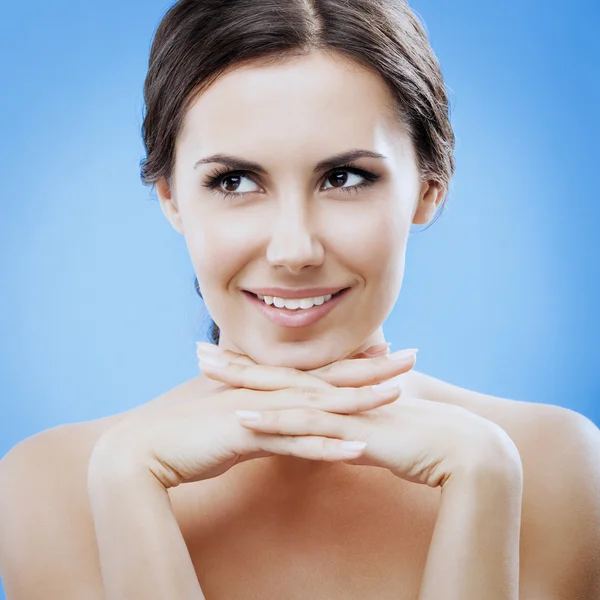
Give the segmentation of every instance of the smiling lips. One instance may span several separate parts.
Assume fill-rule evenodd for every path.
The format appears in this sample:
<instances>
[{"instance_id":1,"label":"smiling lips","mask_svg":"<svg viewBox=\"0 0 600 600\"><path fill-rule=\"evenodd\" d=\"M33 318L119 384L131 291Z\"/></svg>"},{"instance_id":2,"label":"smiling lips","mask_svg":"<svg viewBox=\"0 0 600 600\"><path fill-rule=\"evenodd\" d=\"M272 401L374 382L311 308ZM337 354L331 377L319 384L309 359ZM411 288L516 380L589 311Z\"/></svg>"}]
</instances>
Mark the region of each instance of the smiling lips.
<instances>
[{"instance_id":1,"label":"smiling lips","mask_svg":"<svg viewBox=\"0 0 600 600\"><path fill-rule=\"evenodd\" d=\"M243 290L259 296L267 296L276 297L284 299L296 299L311 298L335 294L349 286L340 286L336 287L318 287L299 289L295 290L275 287L263 288L247 288Z\"/></svg>"},{"instance_id":2,"label":"smiling lips","mask_svg":"<svg viewBox=\"0 0 600 600\"><path fill-rule=\"evenodd\" d=\"M263 288L259 290L245 291L246 296L260 312L274 324L285 327L302 327L314 324L335 308L346 295L350 288L343 289L339 288L314 288L295 291L278 288ZM258 294L266 297L277 304L281 304L281 300L296 300L305 299L314 304L313 299L323 299L322 304L316 304L310 308L288 308L269 305L264 300L257 297Z\"/></svg>"}]
</instances>

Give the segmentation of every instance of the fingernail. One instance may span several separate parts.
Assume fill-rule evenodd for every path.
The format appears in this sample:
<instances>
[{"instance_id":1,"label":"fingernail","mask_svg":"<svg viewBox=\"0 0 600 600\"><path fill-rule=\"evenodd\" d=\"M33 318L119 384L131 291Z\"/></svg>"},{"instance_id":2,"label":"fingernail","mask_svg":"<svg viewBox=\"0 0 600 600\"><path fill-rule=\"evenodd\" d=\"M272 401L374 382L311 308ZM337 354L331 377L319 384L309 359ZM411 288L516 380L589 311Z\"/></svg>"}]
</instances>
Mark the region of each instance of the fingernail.
<instances>
[{"instance_id":1,"label":"fingernail","mask_svg":"<svg viewBox=\"0 0 600 600\"><path fill-rule=\"evenodd\" d=\"M260 420L261 416L259 412L249 411L243 411L239 410L241 411L235 411L237 416L242 420L251 421L255 422Z\"/></svg>"},{"instance_id":2,"label":"fingernail","mask_svg":"<svg viewBox=\"0 0 600 600\"><path fill-rule=\"evenodd\" d=\"M372 346L368 348L364 351L364 354L378 354L382 352L383 351L388 351L389 354L389 348L391 345L391 343L381 343Z\"/></svg>"},{"instance_id":3,"label":"fingernail","mask_svg":"<svg viewBox=\"0 0 600 600\"><path fill-rule=\"evenodd\" d=\"M389 355L389 359L395 362L408 362L410 358L412 358L418 351L418 349L406 349L408 350L403 350L395 352Z\"/></svg>"},{"instance_id":4,"label":"fingernail","mask_svg":"<svg viewBox=\"0 0 600 600\"><path fill-rule=\"evenodd\" d=\"M372 386L373 391L379 394L387 397L392 391L400 391L400 386L398 382L393 379L391 379Z\"/></svg>"},{"instance_id":5,"label":"fingernail","mask_svg":"<svg viewBox=\"0 0 600 600\"><path fill-rule=\"evenodd\" d=\"M214 344L203 342L196 342L197 352L204 352L214 354L219 354L223 353L223 349L218 346Z\"/></svg>"},{"instance_id":6,"label":"fingernail","mask_svg":"<svg viewBox=\"0 0 600 600\"><path fill-rule=\"evenodd\" d=\"M228 365L228 361L224 358L214 355L206 354L202 354L198 353L198 359L201 365L203 363L210 366L219 367L224 367Z\"/></svg>"},{"instance_id":7,"label":"fingernail","mask_svg":"<svg viewBox=\"0 0 600 600\"><path fill-rule=\"evenodd\" d=\"M363 450L367 445L365 442L351 441L345 441L341 442L339 446L341 451L344 453L354 454Z\"/></svg>"}]
</instances>

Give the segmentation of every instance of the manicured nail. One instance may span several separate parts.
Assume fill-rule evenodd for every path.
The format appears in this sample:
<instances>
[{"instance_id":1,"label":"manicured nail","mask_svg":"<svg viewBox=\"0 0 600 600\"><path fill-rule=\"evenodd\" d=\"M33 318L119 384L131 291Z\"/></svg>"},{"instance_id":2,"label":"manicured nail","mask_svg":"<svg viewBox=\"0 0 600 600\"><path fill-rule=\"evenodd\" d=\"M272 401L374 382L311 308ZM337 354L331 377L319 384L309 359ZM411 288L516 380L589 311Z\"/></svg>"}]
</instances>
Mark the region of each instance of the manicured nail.
<instances>
[{"instance_id":1,"label":"manicured nail","mask_svg":"<svg viewBox=\"0 0 600 600\"><path fill-rule=\"evenodd\" d=\"M259 412L249 411L235 411L237 416L242 420L256 422L260 420L261 416Z\"/></svg>"},{"instance_id":2,"label":"manicured nail","mask_svg":"<svg viewBox=\"0 0 600 600\"><path fill-rule=\"evenodd\" d=\"M391 379L372 386L373 391L383 396L387 397L393 392L397 392L401 390L399 383L393 379Z\"/></svg>"},{"instance_id":3,"label":"manicured nail","mask_svg":"<svg viewBox=\"0 0 600 600\"><path fill-rule=\"evenodd\" d=\"M342 453L355 454L363 450L367 445L365 442L351 441L345 441L341 442L339 446Z\"/></svg>"},{"instance_id":4,"label":"manicured nail","mask_svg":"<svg viewBox=\"0 0 600 600\"><path fill-rule=\"evenodd\" d=\"M224 358L217 356L206 354L202 354L198 353L198 358L200 365L204 364L215 367L224 367L228 365L228 361Z\"/></svg>"},{"instance_id":5,"label":"manicured nail","mask_svg":"<svg viewBox=\"0 0 600 600\"><path fill-rule=\"evenodd\" d=\"M389 355L389 358L391 361L404 363L409 361L418 351L418 349L406 349L408 350L403 350L395 352Z\"/></svg>"}]
</instances>

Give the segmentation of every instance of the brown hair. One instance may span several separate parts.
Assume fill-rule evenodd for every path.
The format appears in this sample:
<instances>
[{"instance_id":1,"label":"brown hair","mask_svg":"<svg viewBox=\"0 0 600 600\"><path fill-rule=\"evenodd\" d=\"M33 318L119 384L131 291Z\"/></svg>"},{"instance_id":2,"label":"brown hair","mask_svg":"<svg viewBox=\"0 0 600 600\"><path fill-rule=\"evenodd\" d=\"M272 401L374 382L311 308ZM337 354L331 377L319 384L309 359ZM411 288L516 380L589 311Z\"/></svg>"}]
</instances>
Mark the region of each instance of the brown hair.
<instances>
[{"instance_id":1,"label":"brown hair","mask_svg":"<svg viewBox=\"0 0 600 600\"><path fill-rule=\"evenodd\" d=\"M451 125L448 97L439 63L429 43L425 29L405 0L178 0L165 14L156 31L149 56L149 68L144 86L146 112L142 127L142 135L147 157L140 162L142 183L151 186L164 177L170 187L175 159L175 143L186 112L197 96L221 74L234 66L258 60L275 63L316 50L337 52L378 73L387 84L395 100L397 116L406 127L413 142L421 180L438 181L447 193L455 169L454 152L455 138ZM208 338L218 345L221 330L212 321ZM202 298L197 278L195 284L196 293Z\"/></svg>"}]
</instances>

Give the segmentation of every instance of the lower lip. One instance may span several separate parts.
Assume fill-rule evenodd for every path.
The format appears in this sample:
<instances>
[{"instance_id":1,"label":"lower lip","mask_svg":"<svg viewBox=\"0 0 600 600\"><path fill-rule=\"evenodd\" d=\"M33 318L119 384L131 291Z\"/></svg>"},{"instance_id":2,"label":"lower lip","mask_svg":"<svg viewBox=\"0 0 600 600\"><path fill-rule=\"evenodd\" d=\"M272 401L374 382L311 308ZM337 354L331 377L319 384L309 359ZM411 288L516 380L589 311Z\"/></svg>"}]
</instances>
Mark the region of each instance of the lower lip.
<instances>
[{"instance_id":1,"label":"lower lip","mask_svg":"<svg viewBox=\"0 0 600 600\"><path fill-rule=\"evenodd\" d=\"M269 305L252 294L244 291L244 293L262 314L274 324L285 327L302 327L312 325L321 319L334 309L342 300L351 288L347 288L328 301L319 306L314 306L308 309L289 310L284 308L280 309L273 305Z\"/></svg>"}]
</instances>

